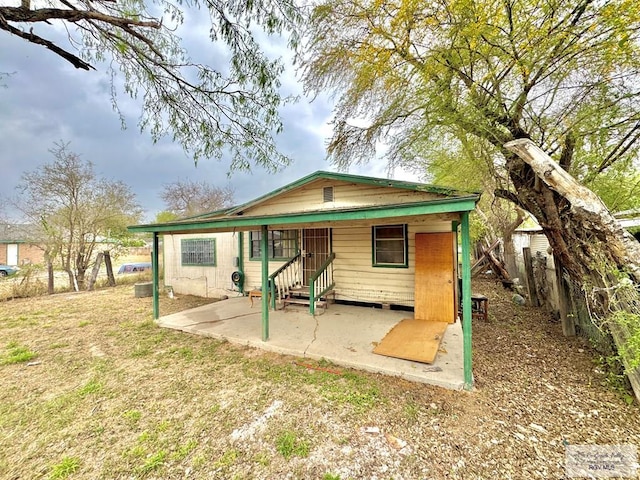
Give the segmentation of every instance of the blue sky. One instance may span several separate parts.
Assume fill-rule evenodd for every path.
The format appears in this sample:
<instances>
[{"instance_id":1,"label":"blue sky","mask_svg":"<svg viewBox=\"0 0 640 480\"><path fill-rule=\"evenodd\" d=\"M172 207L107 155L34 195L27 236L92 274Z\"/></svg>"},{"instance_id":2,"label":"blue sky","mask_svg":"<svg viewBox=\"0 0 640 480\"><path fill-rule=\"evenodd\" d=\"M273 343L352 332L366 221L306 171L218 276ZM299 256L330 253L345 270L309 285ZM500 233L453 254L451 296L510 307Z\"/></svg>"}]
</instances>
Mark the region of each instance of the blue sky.
<instances>
[{"instance_id":1,"label":"blue sky","mask_svg":"<svg viewBox=\"0 0 640 480\"><path fill-rule=\"evenodd\" d=\"M22 175L53 159L49 151L57 141L70 142L70 150L93 162L97 174L110 179L121 180L131 186L145 211L145 220L152 220L164 207L159 195L164 184L177 180L205 181L216 186L230 185L234 188L236 204L247 201L317 170L335 170L326 159L325 144L332 131L330 126L332 103L328 97L321 96L312 100L301 95L299 102L283 107L281 111L284 129L276 139L279 150L293 160L293 164L275 175L255 166L251 173L237 172L228 178L228 162L208 159L201 159L197 165L183 153L182 147L166 139L154 145L148 133L138 131L137 122L141 107L122 92L118 95L120 109L125 113L127 129L123 130L118 115L113 111L109 94L110 85L105 66L95 64L97 71L78 70L52 52L1 31L2 51L0 55L0 72L12 73L0 88L0 162L2 182L2 195L13 195ZM212 47L205 29L187 25L185 43L190 52L199 52L204 59L219 57L219 51ZM290 64L282 79L284 94L302 95L302 89ZM351 173L385 177L385 164L375 160L366 165L351 169ZM286 56L282 40L263 45L271 53L281 52ZM396 178L412 178L400 172L396 172ZM12 216L5 206L5 216Z\"/></svg>"}]
</instances>

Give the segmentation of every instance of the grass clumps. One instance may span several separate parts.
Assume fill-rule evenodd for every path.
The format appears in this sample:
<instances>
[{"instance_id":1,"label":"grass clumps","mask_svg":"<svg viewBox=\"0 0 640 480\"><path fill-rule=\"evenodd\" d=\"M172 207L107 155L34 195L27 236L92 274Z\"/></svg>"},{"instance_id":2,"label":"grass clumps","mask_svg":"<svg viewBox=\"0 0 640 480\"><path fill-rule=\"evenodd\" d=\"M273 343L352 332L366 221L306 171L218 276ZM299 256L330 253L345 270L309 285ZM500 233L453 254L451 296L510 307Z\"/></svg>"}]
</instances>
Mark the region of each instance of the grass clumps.
<instances>
[{"instance_id":1,"label":"grass clumps","mask_svg":"<svg viewBox=\"0 0 640 480\"><path fill-rule=\"evenodd\" d=\"M295 431L289 430L285 430L278 435L276 439L276 450L287 459L295 456L304 458L309 456L310 449L309 443L306 440L299 438Z\"/></svg>"},{"instance_id":2,"label":"grass clumps","mask_svg":"<svg viewBox=\"0 0 640 480\"><path fill-rule=\"evenodd\" d=\"M6 354L0 356L0 365L8 365L27 362L31 360L37 356L36 353L30 350L25 346L19 344L15 342L10 342L6 347Z\"/></svg>"},{"instance_id":3,"label":"grass clumps","mask_svg":"<svg viewBox=\"0 0 640 480\"><path fill-rule=\"evenodd\" d=\"M49 480L62 480L67 478L78 470L80 466L80 460L74 457L65 457L58 463L52 466L49 478L48 476Z\"/></svg>"}]
</instances>

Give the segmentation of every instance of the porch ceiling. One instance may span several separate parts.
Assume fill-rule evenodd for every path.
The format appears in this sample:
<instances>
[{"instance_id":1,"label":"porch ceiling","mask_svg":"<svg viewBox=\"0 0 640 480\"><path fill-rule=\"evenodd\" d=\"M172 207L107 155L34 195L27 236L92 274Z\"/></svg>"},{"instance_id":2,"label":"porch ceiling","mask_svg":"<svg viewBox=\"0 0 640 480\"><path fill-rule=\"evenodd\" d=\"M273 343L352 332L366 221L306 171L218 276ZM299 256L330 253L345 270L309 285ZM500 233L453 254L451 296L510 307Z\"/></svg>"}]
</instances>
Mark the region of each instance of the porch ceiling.
<instances>
[{"instance_id":1,"label":"porch ceiling","mask_svg":"<svg viewBox=\"0 0 640 480\"><path fill-rule=\"evenodd\" d=\"M263 225L289 227L330 225L343 222L363 222L384 219L394 219L399 222L403 217L407 218L448 213L459 213L472 211L480 195L470 195L463 197L458 197L418 202L378 206L354 207L316 211L299 212L275 215L252 216L232 215L222 215L216 218L196 218L172 223L139 225L127 227L133 232L180 233L193 233L218 232L236 230L251 230Z\"/></svg>"}]
</instances>

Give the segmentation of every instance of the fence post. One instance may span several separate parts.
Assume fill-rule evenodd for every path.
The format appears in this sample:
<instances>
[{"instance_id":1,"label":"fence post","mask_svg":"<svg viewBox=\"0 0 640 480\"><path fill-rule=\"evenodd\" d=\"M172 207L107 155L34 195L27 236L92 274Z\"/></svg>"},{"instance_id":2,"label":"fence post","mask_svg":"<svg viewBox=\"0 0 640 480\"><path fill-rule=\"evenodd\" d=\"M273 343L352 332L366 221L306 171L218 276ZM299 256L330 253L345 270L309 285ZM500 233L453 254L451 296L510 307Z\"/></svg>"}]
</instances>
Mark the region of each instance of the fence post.
<instances>
[{"instance_id":1,"label":"fence post","mask_svg":"<svg viewBox=\"0 0 640 480\"><path fill-rule=\"evenodd\" d=\"M104 254L104 258L109 286L114 287L116 286L115 278L114 276L112 264L109 251L105 251Z\"/></svg>"},{"instance_id":2,"label":"fence post","mask_svg":"<svg viewBox=\"0 0 640 480\"><path fill-rule=\"evenodd\" d=\"M92 272L91 276L89 281L88 290L91 291L94 289L95 284L100 268L104 254L100 252L97 256Z\"/></svg>"},{"instance_id":3,"label":"fence post","mask_svg":"<svg viewBox=\"0 0 640 480\"><path fill-rule=\"evenodd\" d=\"M540 304L538 299L534 277L532 260L530 251L530 247L523 247L523 255L527 284L530 306L539 306Z\"/></svg>"},{"instance_id":4,"label":"fence post","mask_svg":"<svg viewBox=\"0 0 640 480\"><path fill-rule=\"evenodd\" d=\"M569 315L569 307L570 303L569 298L569 293L564 279L562 262L557 255L553 254L558 300L558 304L562 327L564 336L576 336L576 331L574 317L573 315Z\"/></svg>"}]
</instances>

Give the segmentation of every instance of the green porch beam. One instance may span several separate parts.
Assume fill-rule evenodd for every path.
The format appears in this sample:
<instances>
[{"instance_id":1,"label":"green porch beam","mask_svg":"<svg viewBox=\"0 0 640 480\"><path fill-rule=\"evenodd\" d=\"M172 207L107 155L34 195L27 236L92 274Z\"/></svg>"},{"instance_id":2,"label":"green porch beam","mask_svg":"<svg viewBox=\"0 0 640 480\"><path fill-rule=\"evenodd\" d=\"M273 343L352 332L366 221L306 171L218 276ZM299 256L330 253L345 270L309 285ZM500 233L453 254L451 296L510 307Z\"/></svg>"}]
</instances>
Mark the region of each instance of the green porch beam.
<instances>
[{"instance_id":1,"label":"green porch beam","mask_svg":"<svg viewBox=\"0 0 640 480\"><path fill-rule=\"evenodd\" d=\"M269 338L269 278L268 237L268 230L267 225L261 225L261 253L262 273L261 295L262 315L262 340L266 342Z\"/></svg>"},{"instance_id":2,"label":"green porch beam","mask_svg":"<svg viewBox=\"0 0 640 480\"><path fill-rule=\"evenodd\" d=\"M471 309L471 278L470 249L469 212L464 212L461 216L462 257L462 304L463 350L464 380L464 389L471 390L473 386L472 355L472 332Z\"/></svg>"},{"instance_id":3,"label":"green porch beam","mask_svg":"<svg viewBox=\"0 0 640 480\"><path fill-rule=\"evenodd\" d=\"M152 299L153 307L153 316L154 320L159 319L159 263L158 259L159 255L159 240L158 233L154 232L153 236L152 257L152 287L153 301Z\"/></svg>"}]
</instances>

